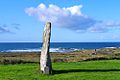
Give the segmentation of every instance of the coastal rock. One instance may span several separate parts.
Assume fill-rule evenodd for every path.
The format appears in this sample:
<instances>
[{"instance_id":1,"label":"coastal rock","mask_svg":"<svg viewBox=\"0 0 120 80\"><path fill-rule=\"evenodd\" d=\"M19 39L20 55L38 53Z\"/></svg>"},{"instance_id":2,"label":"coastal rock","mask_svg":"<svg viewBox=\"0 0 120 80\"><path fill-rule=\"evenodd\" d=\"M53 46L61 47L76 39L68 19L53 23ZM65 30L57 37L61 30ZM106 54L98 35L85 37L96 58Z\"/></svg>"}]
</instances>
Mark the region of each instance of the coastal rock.
<instances>
[{"instance_id":1,"label":"coastal rock","mask_svg":"<svg viewBox=\"0 0 120 80\"><path fill-rule=\"evenodd\" d=\"M49 52L50 43L51 29L51 23L49 22L47 22L44 29L43 38L43 44L41 52L40 63L41 72L44 74L51 74L52 72L52 67L51 60Z\"/></svg>"}]
</instances>

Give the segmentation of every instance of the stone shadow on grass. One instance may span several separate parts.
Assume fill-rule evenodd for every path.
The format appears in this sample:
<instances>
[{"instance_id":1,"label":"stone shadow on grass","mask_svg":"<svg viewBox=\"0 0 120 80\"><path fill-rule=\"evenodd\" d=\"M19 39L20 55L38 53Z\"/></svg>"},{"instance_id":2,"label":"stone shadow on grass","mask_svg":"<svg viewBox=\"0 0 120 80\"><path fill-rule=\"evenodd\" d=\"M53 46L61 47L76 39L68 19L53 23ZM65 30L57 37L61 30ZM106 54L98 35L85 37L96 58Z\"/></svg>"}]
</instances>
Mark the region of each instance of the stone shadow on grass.
<instances>
[{"instance_id":1,"label":"stone shadow on grass","mask_svg":"<svg viewBox=\"0 0 120 80\"><path fill-rule=\"evenodd\" d=\"M113 72L120 71L120 69L72 69L68 70L53 70L53 74L58 74L67 73L71 73L74 72L72 73L79 72Z\"/></svg>"}]
</instances>

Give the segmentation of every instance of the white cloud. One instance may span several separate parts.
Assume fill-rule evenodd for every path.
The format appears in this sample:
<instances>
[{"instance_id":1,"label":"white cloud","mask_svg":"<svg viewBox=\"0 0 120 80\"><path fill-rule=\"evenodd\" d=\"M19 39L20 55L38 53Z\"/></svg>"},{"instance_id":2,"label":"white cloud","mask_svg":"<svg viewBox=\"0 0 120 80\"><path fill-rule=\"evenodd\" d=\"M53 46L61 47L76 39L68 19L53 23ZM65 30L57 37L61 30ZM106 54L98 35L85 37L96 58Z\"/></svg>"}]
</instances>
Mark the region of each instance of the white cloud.
<instances>
[{"instance_id":1,"label":"white cloud","mask_svg":"<svg viewBox=\"0 0 120 80\"><path fill-rule=\"evenodd\" d=\"M82 15L82 14L80 10L83 6L81 5L77 5L79 6L68 7L70 8L64 8L65 10L69 10L70 11L72 15Z\"/></svg>"},{"instance_id":2,"label":"white cloud","mask_svg":"<svg viewBox=\"0 0 120 80\"><path fill-rule=\"evenodd\" d=\"M0 25L0 33L10 33L11 31L6 27L1 27Z\"/></svg>"},{"instance_id":3,"label":"white cloud","mask_svg":"<svg viewBox=\"0 0 120 80\"><path fill-rule=\"evenodd\" d=\"M51 4L47 7L45 4L41 3L41 4L37 6L39 7L33 8L35 7L26 8L25 11L29 16L36 16L42 23L46 23L48 21L52 22L53 25L57 27L61 27L71 29L69 30L73 30L77 32L87 32L85 31L92 32L104 32L109 30L109 27L114 27L118 26L116 27L120 26L120 22L118 21L119 22L113 21L102 21L96 20L84 14L82 14L81 9L84 6L80 5L76 5L71 7L64 8L66 7L62 8L61 8L55 5Z\"/></svg>"},{"instance_id":4,"label":"white cloud","mask_svg":"<svg viewBox=\"0 0 120 80\"><path fill-rule=\"evenodd\" d=\"M13 33L11 34L15 33L12 31L19 30L18 26L20 26L20 24L16 23L12 23L11 25L5 24L0 25L0 33Z\"/></svg>"}]
</instances>

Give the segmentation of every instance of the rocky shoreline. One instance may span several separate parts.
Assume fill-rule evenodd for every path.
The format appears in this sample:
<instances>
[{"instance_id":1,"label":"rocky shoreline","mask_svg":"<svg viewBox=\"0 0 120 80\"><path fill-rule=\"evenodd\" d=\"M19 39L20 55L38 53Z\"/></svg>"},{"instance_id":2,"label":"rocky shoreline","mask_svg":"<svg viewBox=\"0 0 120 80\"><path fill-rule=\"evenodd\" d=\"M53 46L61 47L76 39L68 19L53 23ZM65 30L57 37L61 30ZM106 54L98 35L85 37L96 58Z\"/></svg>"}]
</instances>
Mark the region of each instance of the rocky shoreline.
<instances>
[{"instance_id":1,"label":"rocky shoreline","mask_svg":"<svg viewBox=\"0 0 120 80\"><path fill-rule=\"evenodd\" d=\"M76 62L83 61L98 60L107 60L120 59L120 48L102 48L104 49L89 50L82 50L73 52L61 53L49 53L51 54L52 62ZM13 52L15 53L0 53L0 64L14 64L29 63L39 63L40 52L21 52L23 53L15 52L17 53Z\"/></svg>"}]
</instances>

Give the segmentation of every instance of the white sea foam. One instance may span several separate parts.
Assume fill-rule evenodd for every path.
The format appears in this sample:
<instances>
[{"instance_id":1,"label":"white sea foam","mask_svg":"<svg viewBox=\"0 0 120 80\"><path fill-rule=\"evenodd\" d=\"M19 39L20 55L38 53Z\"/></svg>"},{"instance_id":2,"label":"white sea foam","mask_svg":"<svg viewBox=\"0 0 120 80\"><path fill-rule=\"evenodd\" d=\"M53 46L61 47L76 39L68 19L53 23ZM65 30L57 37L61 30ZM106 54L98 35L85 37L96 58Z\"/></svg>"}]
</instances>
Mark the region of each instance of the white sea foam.
<instances>
[{"instance_id":1,"label":"white sea foam","mask_svg":"<svg viewBox=\"0 0 120 80\"><path fill-rule=\"evenodd\" d=\"M25 49L21 50L23 49L19 50L21 49L18 49L14 50L8 50L3 52L40 52L42 50L38 49Z\"/></svg>"},{"instance_id":2,"label":"white sea foam","mask_svg":"<svg viewBox=\"0 0 120 80\"><path fill-rule=\"evenodd\" d=\"M79 50L80 49L68 48L50 48L50 52L70 52ZM2 52L40 52L42 50L40 49L16 49L14 50L7 50Z\"/></svg>"},{"instance_id":3,"label":"white sea foam","mask_svg":"<svg viewBox=\"0 0 120 80\"><path fill-rule=\"evenodd\" d=\"M118 48L116 47L104 47L107 48Z\"/></svg>"}]
</instances>

